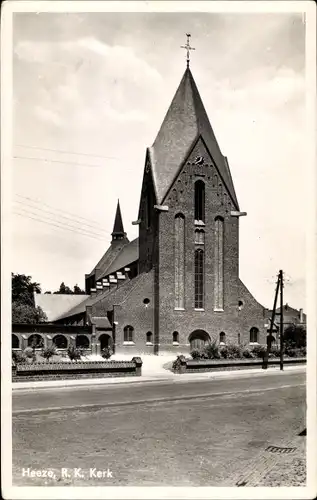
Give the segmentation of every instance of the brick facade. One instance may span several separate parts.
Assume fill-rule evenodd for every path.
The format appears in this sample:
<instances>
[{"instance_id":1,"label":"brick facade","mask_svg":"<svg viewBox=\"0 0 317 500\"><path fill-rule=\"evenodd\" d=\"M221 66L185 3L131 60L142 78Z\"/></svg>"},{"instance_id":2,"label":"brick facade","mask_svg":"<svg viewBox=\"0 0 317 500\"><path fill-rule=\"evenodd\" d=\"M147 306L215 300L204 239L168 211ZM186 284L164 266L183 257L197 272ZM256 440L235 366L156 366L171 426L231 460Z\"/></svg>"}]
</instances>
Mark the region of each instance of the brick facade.
<instances>
[{"instance_id":1,"label":"brick facade","mask_svg":"<svg viewBox=\"0 0 317 500\"><path fill-rule=\"evenodd\" d=\"M239 218L241 214L227 160L221 153L191 73L187 68L152 148L147 149L137 224L139 228L137 274L120 281L122 269L133 261L121 262L117 270L111 269L112 274L118 272L118 280L109 279L109 288L96 284L101 293L92 292L91 300L86 303L86 319L103 316L111 317L116 352L138 353L187 352L191 349L190 340L196 330L204 332L205 338L219 341L220 332L227 342L250 344L250 328L256 328L258 343L265 343L267 332L266 322L267 310L258 303L239 278ZM198 248L203 251L203 271L199 286L203 292L202 307L195 308L195 252ZM204 188L204 217L199 221L195 219L195 184L198 180ZM125 329L128 325L133 328L132 341L125 339ZM201 235L195 240L195 232L198 228ZM182 217L181 221L175 222L176 215ZM125 236L122 223L121 233Z\"/></svg>"}]
</instances>

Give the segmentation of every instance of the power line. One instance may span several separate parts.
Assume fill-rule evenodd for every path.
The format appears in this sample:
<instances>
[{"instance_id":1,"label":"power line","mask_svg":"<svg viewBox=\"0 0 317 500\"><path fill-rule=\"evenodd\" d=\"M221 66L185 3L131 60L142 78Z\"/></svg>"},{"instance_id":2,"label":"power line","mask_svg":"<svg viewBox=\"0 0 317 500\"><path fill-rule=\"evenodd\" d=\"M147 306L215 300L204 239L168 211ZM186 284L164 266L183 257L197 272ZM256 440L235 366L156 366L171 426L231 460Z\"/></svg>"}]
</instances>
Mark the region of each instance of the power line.
<instances>
[{"instance_id":1,"label":"power line","mask_svg":"<svg viewBox=\"0 0 317 500\"><path fill-rule=\"evenodd\" d=\"M60 225L49 222L45 220L33 217L29 216L31 215L26 215L26 213L20 213L14 210L13 214L21 216L27 218L52 226L56 227L60 229L75 233L76 234L88 237L96 240L103 241L104 241L104 239L96 237L90 234L70 229L64 226L60 226Z\"/></svg>"},{"instance_id":2,"label":"power line","mask_svg":"<svg viewBox=\"0 0 317 500\"><path fill-rule=\"evenodd\" d=\"M78 155L85 156L100 158L108 159L112 159L119 160L119 158L117 157L107 156L97 155L89 153L84 153L72 152L64 150L60 150L51 148L46 148L42 147L32 146L18 144L14 146L30 149L40 150L47 151L56 152L66 154Z\"/></svg>"},{"instance_id":3,"label":"power line","mask_svg":"<svg viewBox=\"0 0 317 500\"><path fill-rule=\"evenodd\" d=\"M99 240L104 241L104 239L101 234L98 234L93 232L88 229L83 228L83 230L80 230L80 228L51 218L45 216L46 218L39 219L39 220L44 221L51 221L55 223L59 224L59 227L64 228L71 228L73 231L79 233L77 234L82 234L89 235L96 238L97 239L101 239ZM23 211L23 209L19 209L21 210L23 214L29 215L30 214L34 215L38 218L39 218L39 214L35 212L29 211L31 210Z\"/></svg>"},{"instance_id":4,"label":"power line","mask_svg":"<svg viewBox=\"0 0 317 500\"><path fill-rule=\"evenodd\" d=\"M55 163L68 164L85 167L96 168L104 168L103 166L99 165L86 164L69 161L53 160L54 159L40 158L33 157L19 156L13 156L14 159L34 160L37 161L48 162Z\"/></svg>"},{"instance_id":5,"label":"power line","mask_svg":"<svg viewBox=\"0 0 317 500\"><path fill-rule=\"evenodd\" d=\"M109 235L110 233L104 230L99 229L90 224L84 222L78 221L70 217L68 217L64 215L59 215L53 212L48 210L41 207L35 207L32 205L26 202L14 201L14 203L21 204L22 206L29 207L35 210L39 210L45 214L47 213L51 215L69 220L73 223L87 226L99 231L99 232L101 236L103 232L105 235ZM85 228L82 229L86 230Z\"/></svg>"},{"instance_id":6,"label":"power line","mask_svg":"<svg viewBox=\"0 0 317 500\"><path fill-rule=\"evenodd\" d=\"M95 224L97 227L101 228L101 226L96 223L91 219L85 218L68 211L62 210L58 208L41 201L41 200L21 195L15 192L15 196L19 197L19 198L28 200L32 202L33 203L44 205L54 210L62 212L77 218L78 219L85 221L87 221L91 224ZM109 231L108 234L110 234Z\"/></svg>"},{"instance_id":7,"label":"power line","mask_svg":"<svg viewBox=\"0 0 317 500\"><path fill-rule=\"evenodd\" d=\"M92 231L91 231L88 229L83 228L83 230L80 228L76 226L72 226L72 225L62 221L56 220L46 216L46 214L43 214L42 218L47 217L43 220L49 220L55 222L59 224L63 224L63 227L69 227L75 230L77 230L83 233L90 234L93 236L100 237L102 238L104 236L101 234L96 233ZM31 214L37 216L37 217L42 215L37 213L38 212L33 212L28 209L22 213ZM21 210L23 211L23 209L19 209Z\"/></svg>"}]
</instances>

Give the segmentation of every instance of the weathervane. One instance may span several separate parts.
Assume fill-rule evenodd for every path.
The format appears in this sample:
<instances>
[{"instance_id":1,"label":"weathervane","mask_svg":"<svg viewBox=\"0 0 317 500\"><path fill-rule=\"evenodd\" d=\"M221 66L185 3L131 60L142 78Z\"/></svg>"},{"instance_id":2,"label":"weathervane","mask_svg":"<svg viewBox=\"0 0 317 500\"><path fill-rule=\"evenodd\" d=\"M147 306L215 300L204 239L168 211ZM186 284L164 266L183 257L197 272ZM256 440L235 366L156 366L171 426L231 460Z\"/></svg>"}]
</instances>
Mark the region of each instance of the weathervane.
<instances>
[{"instance_id":1,"label":"weathervane","mask_svg":"<svg viewBox=\"0 0 317 500\"><path fill-rule=\"evenodd\" d=\"M190 50L195 50L195 48L190 46L189 40L192 34L186 33L187 38L187 42L185 46L181 46L181 48L183 48L187 50L187 68L189 68L190 56Z\"/></svg>"}]
</instances>

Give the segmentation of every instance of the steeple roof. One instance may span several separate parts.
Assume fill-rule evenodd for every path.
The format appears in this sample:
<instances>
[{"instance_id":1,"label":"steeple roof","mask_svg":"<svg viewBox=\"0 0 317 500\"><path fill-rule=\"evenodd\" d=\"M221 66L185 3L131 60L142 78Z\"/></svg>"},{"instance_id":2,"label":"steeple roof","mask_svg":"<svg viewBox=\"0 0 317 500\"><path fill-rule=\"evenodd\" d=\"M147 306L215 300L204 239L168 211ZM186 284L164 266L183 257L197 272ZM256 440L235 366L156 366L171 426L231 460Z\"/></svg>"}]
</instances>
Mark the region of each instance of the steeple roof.
<instances>
[{"instance_id":1,"label":"steeple roof","mask_svg":"<svg viewBox=\"0 0 317 500\"><path fill-rule=\"evenodd\" d=\"M198 138L202 137L236 208L239 209L237 200L227 160L222 154L211 126L206 112L190 69L187 68L164 119L155 141L149 151L152 167L158 203L162 203L180 168Z\"/></svg>"},{"instance_id":2,"label":"steeple roof","mask_svg":"<svg viewBox=\"0 0 317 500\"><path fill-rule=\"evenodd\" d=\"M114 237L122 236L122 237L126 236L126 233L124 231L123 225L121 212L119 200L118 200L115 218L112 235Z\"/></svg>"}]
</instances>

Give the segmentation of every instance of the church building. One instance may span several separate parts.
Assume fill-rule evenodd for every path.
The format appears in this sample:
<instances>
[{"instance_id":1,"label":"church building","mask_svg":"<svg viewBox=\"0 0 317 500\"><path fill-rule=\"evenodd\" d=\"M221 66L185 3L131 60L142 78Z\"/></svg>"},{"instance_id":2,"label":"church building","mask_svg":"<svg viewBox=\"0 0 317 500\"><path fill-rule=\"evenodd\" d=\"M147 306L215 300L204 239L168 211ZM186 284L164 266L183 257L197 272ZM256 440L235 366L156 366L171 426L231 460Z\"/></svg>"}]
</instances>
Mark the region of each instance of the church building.
<instances>
[{"instance_id":1,"label":"church building","mask_svg":"<svg viewBox=\"0 0 317 500\"><path fill-rule=\"evenodd\" d=\"M85 276L86 292L82 300L55 320L55 324L91 327L91 335L87 335L91 352L98 353L104 346L111 346L117 353L148 354L189 352L193 348L202 346L206 342L216 340L220 343L265 344L267 332L267 310L259 304L239 278L239 220L246 212L241 212L227 158L221 152L190 69L188 65L152 146L146 149L143 179L138 213L134 222L139 227L139 237L130 242L124 229L119 202L117 206L110 246L91 272Z\"/></svg>"}]
</instances>

